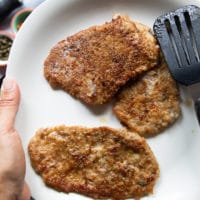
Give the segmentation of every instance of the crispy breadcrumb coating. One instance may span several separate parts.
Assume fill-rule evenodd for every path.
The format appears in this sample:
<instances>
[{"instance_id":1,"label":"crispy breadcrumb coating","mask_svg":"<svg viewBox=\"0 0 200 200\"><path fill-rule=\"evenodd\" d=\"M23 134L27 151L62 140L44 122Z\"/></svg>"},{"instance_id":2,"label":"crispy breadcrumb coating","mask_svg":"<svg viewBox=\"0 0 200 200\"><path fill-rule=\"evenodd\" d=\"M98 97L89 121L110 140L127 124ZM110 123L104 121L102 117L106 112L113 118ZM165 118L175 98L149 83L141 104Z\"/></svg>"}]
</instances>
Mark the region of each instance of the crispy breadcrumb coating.
<instances>
[{"instance_id":1,"label":"crispy breadcrumb coating","mask_svg":"<svg viewBox=\"0 0 200 200\"><path fill-rule=\"evenodd\" d=\"M64 90L73 96L89 104L102 104L108 102L115 94L129 79L137 76L143 72L153 67L157 64L159 55L159 47L149 28L139 23L131 21L128 17L117 15L112 20L112 21L100 26L94 26L68 37L60 42L51 49L50 53L46 59L44 65L44 75L53 88L59 88Z\"/></svg>"},{"instance_id":2,"label":"crispy breadcrumb coating","mask_svg":"<svg viewBox=\"0 0 200 200\"><path fill-rule=\"evenodd\" d=\"M159 166L150 148L144 139L135 133L131 133L125 130L118 130L106 127L93 128L57 126L57 127L47 128L39 130L29 143L28 149L32 165L36 172L41 175L45 183L49 186L57 190L65 192L76 192L95 198L108 198L121 200L131 197L140 197L147 194L152 193L155 182L159 175Z\"/></svg>"},{"instance_id":3,"label":"crispy breadcrumb coating","mask_svg":"<svg viewBox=\"0 0 200 200\"><path fill-rule=\"evenodd\" d=\"M169 71L166 63L163 57L159 66L152 69L141 76L138 80L131 83L118 94L116 102L114 106L114 112L121 122L131 130L135 131L141 135L145 136L152 135L159 133L172 124L178 119L181 113L179 92L176 83L173 79Z\"/></svg>"}]
</instances>

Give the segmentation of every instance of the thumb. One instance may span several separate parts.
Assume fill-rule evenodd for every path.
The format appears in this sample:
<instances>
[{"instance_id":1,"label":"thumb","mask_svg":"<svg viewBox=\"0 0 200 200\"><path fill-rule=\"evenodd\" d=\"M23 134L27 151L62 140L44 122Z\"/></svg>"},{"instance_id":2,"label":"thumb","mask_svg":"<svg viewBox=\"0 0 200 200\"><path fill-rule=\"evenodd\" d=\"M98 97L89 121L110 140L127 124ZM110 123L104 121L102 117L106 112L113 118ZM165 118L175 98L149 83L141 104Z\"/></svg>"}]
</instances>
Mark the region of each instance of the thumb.
<instances>
[{"instance_id":1,"label":"thumb","mask_svg":"<svg viewBox=\"0 0 200 200\"><path fill-rule=\"evenodd\" d=\"M20 99L20 93L19 88L17 84L14 80L5 78L3 81L1 92L0 101L0 133L2 133L11 132L14 128L14 123L16 114L18 110Z\"/></svg>"}]
</instances>

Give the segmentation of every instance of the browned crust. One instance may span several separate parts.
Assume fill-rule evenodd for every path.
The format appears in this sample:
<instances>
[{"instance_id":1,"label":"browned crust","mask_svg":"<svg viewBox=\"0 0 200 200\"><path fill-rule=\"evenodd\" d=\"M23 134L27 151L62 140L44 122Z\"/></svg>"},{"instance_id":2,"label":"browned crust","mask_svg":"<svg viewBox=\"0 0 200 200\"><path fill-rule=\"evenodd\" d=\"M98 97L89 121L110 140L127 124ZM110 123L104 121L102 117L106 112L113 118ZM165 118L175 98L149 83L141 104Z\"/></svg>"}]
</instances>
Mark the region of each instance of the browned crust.
<instances>
[{"instance_id":1,"label":"browned crust","mask_svg":"<svg viewBox=\"0 0 200 200\"><path fill-rule=\"evenodd\" d=\"M56 189L57 190L67 192L77 192L95 198L102 198L123 199L131 197L140 197L147 194L152 193L155 182L159 175L159 166L150 148L144 139L135 133L131 133L125 130L117 130L106 127L92 128L57 126L59 127L47 128L39 130L29 143L28 149L32 165L36 172L41 175L44 181L47 185Z\"/></svg>"},{"instance_id":2,"label":"browned crust","mask_svg":"<svg viewBox=\"0 0 200 200\"><path fill-rule=\"evenodd\" d=\"M118 15L112 19L112 21L100 26L94 26L79 32L61 41L51 49L50 53L44 63L44 75L53 88L61 88L73 96L89 104L102 104L108 102L118 90L123 85L131 78L133 78L156 65L158 60L159 48L156 41L148 27L139 23L135 23L127 17Z\"/></svg>"},{"instance_id":3,"label":"browned crust","mask_svg":"<svg viewBox=\"0 0 200 200\"><path fill-rule=\"evenodd\" d=\"M162 131L177 120L181 113L180 104L180 98L178 89L176 83L171 76L168 70L166 62L161 58L161 64L149 71L139 78L137 82L132 83L122 90L117 97L117 99L113 109L114 112L121 122L131 130L135 131L141 135L150 136L154 135Z\"/></svg>"}]
</instances>

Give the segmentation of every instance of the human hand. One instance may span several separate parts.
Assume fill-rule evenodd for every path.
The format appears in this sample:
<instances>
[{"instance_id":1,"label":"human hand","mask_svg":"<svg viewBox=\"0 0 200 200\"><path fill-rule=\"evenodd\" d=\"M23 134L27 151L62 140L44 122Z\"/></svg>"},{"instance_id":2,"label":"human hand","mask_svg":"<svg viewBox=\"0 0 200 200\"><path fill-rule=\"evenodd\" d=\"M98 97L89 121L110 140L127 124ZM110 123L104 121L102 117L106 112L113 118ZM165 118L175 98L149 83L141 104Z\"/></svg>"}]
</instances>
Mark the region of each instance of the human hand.
<instances>
[{"instance_id":1,"label":"human hand","mask_svg":"<svg viewBox=\"0 0 200 200\"><path fill-rule=\"evenodd\" d=\"M30 193L29 189L24 180L25 174L25 160L24 153L20 137L18 133L14 127L15 118L18 110L20 99L20 93L19 88L15 81L10 79L4 79L2 86L0 100L0 200L30 200Z\"/></svg>"}]
</instances>

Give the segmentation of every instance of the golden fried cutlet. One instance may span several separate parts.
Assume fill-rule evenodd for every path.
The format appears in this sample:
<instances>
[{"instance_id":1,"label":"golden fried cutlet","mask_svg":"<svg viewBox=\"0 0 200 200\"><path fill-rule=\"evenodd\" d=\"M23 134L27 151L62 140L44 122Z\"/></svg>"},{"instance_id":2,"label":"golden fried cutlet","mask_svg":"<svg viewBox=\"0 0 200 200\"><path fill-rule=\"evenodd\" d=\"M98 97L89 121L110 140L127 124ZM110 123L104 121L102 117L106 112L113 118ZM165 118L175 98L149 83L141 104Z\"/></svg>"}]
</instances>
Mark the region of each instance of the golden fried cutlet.
<instances>
[{"instance_id":1,"label":"golden fried cutlet","mask_svg":"<svg viewBox=\"0 0 200 200\"><path fill-rule=\"evenodd\" d=\"M180 106L179 92L176 84L170 74L166 62L162 57L161 64L147 72L143 75L136 81L130 84L126 87L120 91L113 109L115 114L123 124L127 126L130 130L135 131L141 135L152 135L157 134L176 121L176 120L180 115L181 111Z\"/></svg>"},{"instance_id":2,"label":"golden fried cutlet","mask_svg":"<svg viewBox=\"0 0 200 200\"><path fill-rule=\"evenodd\" d=\"M57 126L52 128L47 128L39 130L29 143L28 149L32 165L36 172L41 175L45 183L49 186L59 191L80 193L95 198L106 198L119 199L121 200L130 197L139 197L153 192L153 189L155 182L159 175L159 166L150 148L144 139L135 133L131 133L125 130L116 130L111 128L105 127L94 128L76 127Z\"/></svg>"},{"instance_id":3,"label":"golden fried cutlet","mask_svg":"<svg viewBox=\"0 0 200 200\"><path fill-rule=\"evenodd\" d=\"M157 64L159 53L159 47L149 28L141 24L131 21L128 17L117 15L112 20L112 21L100 26L94 26L66 38L53 47L50 52L44 63L44 75L45 77L53 88L59 88L64 90L73 96L89 104L102 104L108 102L118 90L123 85L130 79L153 67Z\"/></svg>"}]
</instances>

